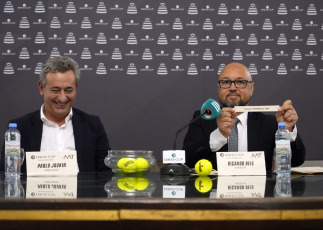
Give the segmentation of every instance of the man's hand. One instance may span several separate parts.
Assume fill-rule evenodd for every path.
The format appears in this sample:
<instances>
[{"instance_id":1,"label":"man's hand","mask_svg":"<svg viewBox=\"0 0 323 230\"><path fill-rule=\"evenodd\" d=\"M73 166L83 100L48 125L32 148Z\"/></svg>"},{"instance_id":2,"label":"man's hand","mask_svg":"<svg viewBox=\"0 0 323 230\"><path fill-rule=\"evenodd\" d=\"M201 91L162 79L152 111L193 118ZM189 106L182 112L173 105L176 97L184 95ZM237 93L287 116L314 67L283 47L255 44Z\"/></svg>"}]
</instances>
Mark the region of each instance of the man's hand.
<instances>
[{"instance_id":1,"label":"man's hand","mask_svg":"<svg viewBox=\"0 0 323 230\"><path fill-rule=\"evenodd\" d=\"M286 128L291 132L292 132L295 125L298 120L298 116L296 112L296 111L292 105L292 101L290 100L286 100L283 104L283 105L279 107L278 111L276 114L276 119L278 123L281 122L286 122Z\"/></svg>"},{"instance_id":2,"label":"man's hand","mask_svg":"<svg viewBox=\"0 0 323 230\"><path fill-rule=\"evenodd\" d=\"M227 138L230 136L232 128L233 128L235 123L236 113L234 109L229 107L224 107L226 108L222 108L221 115L216 119L218 127L219 130L224 137Z\"/></svg>"}]
</instances>

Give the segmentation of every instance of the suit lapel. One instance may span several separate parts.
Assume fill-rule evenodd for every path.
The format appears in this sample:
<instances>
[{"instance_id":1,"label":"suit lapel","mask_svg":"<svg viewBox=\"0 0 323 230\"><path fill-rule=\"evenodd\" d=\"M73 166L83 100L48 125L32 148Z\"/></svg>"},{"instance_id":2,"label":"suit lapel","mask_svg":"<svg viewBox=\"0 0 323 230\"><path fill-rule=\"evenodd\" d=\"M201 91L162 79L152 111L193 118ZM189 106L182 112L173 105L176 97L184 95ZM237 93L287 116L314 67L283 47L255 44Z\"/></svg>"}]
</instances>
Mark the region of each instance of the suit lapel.
<instances>
[{"instance_id":1,"label":"suit lapel","mask_svg":"<svg viewBox=\"0 0 323 230\"><path fill-rule=\"evenodd\" d=\"M248 118L247 122L248 128L248 151L255 151L257 148L262 127L261 123L261 119L259 119L259 115L258 113L250 112L252 113L248 113Z\"/></svg>"},{"instance_id":2,"label":"suit lapel","mask_svg":"<svg viewBox=\"0 0 323 230\"><path fill-rule=\"evenodd\" d=\"M43 123L41 119L40 118L40 111L37 112L36 111L31 121L31 128L29 131L29 135L30 151L40 151L42 135L43 127Z\"/></svg>"},{"instance_id":3,"label":"suit lapel","mask_svg":"<svg viewBox=\"0 0 323 230\"><path fill-rule=\"evenodd\" d=\"M73 109L73 115L72 120L75 143L75 147L77 152L77 158L78 162L83 162L81 161L82 151L83 136L84 128L84 124L82 121L82 119L77 112ZM81 165L79 165L81 172Z\"/></svg>"}]
</instances>

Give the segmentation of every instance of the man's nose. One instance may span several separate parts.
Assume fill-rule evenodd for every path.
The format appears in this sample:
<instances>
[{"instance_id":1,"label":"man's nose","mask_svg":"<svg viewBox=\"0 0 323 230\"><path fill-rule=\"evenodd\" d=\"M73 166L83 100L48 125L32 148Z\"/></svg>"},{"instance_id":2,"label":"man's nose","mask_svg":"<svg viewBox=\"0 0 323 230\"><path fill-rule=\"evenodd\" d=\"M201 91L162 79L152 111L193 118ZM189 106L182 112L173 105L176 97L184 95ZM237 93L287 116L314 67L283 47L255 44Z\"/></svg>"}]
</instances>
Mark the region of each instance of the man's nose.
<instances>
[{"instance_id":1,"label":"man's nose","mask_svg":"<svg viewBox=\"0 0 323 230\"><path fill-rule=\"evenodd\" d=\"M233 91L237 90L237 87L236 87L234 82L232 82L229 88L230 92L232 89Z\"/></svg>"},{"instance_id":2,"label":"man's nose","mask_svg":"<svg viewBox=\"0 0 323 230\"><path fill-rule=\"evenodd\" d=\"M58 100L61 102L65 102L67 98L67 96L64 90L61 90L58 96Z\"/></svg>"}]
</instances>

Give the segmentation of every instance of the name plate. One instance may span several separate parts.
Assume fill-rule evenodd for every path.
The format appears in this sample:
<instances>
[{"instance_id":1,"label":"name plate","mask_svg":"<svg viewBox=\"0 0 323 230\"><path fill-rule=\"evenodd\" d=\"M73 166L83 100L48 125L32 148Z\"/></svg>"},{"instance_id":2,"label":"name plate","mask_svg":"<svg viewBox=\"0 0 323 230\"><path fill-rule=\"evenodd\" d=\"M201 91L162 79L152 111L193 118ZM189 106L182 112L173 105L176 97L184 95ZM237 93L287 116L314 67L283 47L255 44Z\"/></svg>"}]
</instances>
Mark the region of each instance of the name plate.
<instances>
[{"instance_id":1,"label":"name plate","mask_svg":"<svg viewBox=\"0 0 323 230\"><path fill-rule=\"evenodd\" d=\"M271 106L235 106L234 108L236 113L237 112L277 112L279 107L279 105L275 105Z\"/></svg>"},{"instance_id":2,"label":"name plate","mask_svg":"<svg viewBox=\"0 0 323 230\"><path fill-rule=\"evenodd\" d=\"M182 185L181 186L167 185L163 185L163 198L185 198L185 196L186 186Z\"/></svg>"},{"instance_id":3,"label":"name plate","mask_svg":"<svg viewBox=\"0 0 323 230\"><path fill-rule=\"evenodd\" d=\"M185 155L185 150L164 150L163 153L163 162L164 164L175 163L185 163L186 160Z\"/></svg>"},{"instance_id":4,"label":"name plate","mask_svg":"<svg viewBox=\"0 0 323 230\"><path fill-rule=\"evenodd\" d=\"M266 168L265 164L264 151L260 152L216 152L217 158L217 165L218 175L266 175Z\"/></svg>"},{"instance_id":5,"label":"name plate","mask_svg":"<svg viewBox=\"0 0 323 230\"><path fill-rule=\"evenodd\" d=\"M44 152L26 152L26 158L27 176L52 176L73 175L77 175L78 173L77 155L76 151L48 151Z\"/></svg>"},{"instance_id":6,"label":"name plate","mask_svg":"<svg viewBox=\"0 0 323 230\"><path fill-rule=\"evenodd\" d=\"M56 199L60 198L67 199L77 199L77 176L71 176L69 177L27 177L27 182L26 199L50 199L54 198Z\"/></svg>"},{"instance_id":7,"label":"name plate","mask_svg":"<svg viewBox=\"0 0 323 230\"><path fill-rule=\"evenodd\" d=\"M241 198L263 198L265 190L266 176L237 176L229 177L231 176L228 176L224 177L218 177L217 190L216 198L224 199Z\"/></svg>"}]
</instances>

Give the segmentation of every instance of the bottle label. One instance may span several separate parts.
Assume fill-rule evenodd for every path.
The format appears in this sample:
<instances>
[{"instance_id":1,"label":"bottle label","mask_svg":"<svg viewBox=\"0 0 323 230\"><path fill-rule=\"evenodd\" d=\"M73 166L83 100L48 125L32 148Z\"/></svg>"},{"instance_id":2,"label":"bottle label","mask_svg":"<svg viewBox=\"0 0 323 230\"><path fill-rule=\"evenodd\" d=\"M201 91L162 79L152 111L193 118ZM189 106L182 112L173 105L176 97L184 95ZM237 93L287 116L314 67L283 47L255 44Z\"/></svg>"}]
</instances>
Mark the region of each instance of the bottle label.
<instances>
[{"instance_id":1,"label":"bottle label","mask_svg":"<svg viewBox=\"0 0 323 230\"><path fill-rule=\"evenodd\" d=\"M288 153L288 152L290 153L291 152L290 141L288 140L278 140L280 141L276 141L276 154Z\"/></svg>"},{"instance_id":2,"label":"bottle label","mask_svg":"<svg viewBox=\"0 0 323 230\"><path fill-rule=\"evenodd\" d=\"M20 154L20 142L18 141L9 141L11 142L6 142L5 145L5 153L8 154L12 154L10 155L16 154Z\"/></svg>"}]
</instances>

